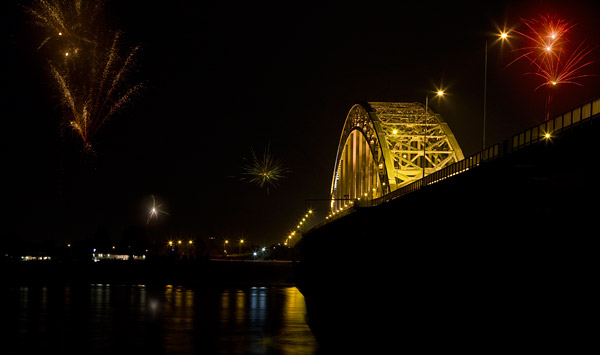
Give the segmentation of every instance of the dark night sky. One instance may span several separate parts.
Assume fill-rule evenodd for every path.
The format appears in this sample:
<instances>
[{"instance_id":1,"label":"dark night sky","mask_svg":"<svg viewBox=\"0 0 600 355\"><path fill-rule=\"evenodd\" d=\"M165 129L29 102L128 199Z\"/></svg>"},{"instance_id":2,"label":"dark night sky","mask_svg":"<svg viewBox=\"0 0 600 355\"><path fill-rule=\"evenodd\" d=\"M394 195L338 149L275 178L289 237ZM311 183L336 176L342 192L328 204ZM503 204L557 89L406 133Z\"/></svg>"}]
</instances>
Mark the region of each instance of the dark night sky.
<instances>
[{"instance_id":1,"label":"dark night sky","mask_svg":"<svg viewBox=\"0 0 600 355\"><path fill-rule=\"evenodd\" d=\"M569 1L567 8L540 2L424 2L420 5L376 1L309 4L305 2L196 2L107 1L111 26L123 29L126 39L142 47L133 79L145 81L146 89L129 107L104 124L92 142L96 153L93 158L82 153L75 135L59 130L60 110L52 91L48 69L36 51L38 36L17 4L3 2L5 73L0 148L4 186L0 233L3 240L54 240L60 243L92 236L101 227L106 227L115 241L129 225L145 225L152 194L171 216L162 215L153 227L169 236L236 238L242 236L257 244L280 242L304 212L306 199L328 198L338 140L347 113L353 104L363 101L424 102L425 93L441 84L447 88L447 100L432 107L445 117L467 156L476 152L481 146L481 134L484 43L505 23L510 27L521 17L533 17L545 12L560 14L578 23L576 33L584 34L589 44L599 44L598 5L588 2ZM543 120L544 96L519 66L505 68L511 53L508 47L492 46L489 51L488 90L488 143L493 143ZM269 143L274 156L282 158L289 174L268 194L257 186L240 181L242 167L252 148L261 153ZM552 110L557 113L600 94L600 78L582 79L586 87L567 86ZM325 215L327 205L311 201L319 222ZM587 71L600 73L596 64Z\"/></svg>"}]
</instances>

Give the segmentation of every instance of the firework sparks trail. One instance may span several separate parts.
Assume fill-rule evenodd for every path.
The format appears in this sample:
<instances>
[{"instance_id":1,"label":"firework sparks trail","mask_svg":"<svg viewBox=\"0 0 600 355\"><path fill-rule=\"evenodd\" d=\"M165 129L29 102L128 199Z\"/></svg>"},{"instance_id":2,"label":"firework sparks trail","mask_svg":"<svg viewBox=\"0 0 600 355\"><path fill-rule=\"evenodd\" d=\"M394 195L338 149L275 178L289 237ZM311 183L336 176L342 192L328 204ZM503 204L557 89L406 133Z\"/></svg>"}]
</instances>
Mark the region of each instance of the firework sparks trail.
<instances>
[{"instance_id":1,"label":"firework sparks trail","mask_svg":"<svg viewBox=\"0 0 600 355\"><path fill-rule=\"evenodd\" d=\"M27 9L35 25L41 28L45 36L37 50L44 51L49 64L50 72L56 83L58 93L65 111L64 118L67 127L73 130L81 139L85 148L91 150L91 140L105 122L128 103L141 89L141 84L130 86L125 82L126 74L132 70L135 57L140 50L139 46L121 50L120 42L121 32L106 29L100 22L103 5L102 1L97 2L78 0L74 1L38 0L35 5Z\"/></svg>"},{"instance_id":2,"label":"firework sparks trail","mask_svg":"<svg viewBox=\"0 0 600 355\"><path fill-rule=\"evenodd\" d=\"M569 31L575 26L559 19L557 20L549 16L541 16L540 19L520 19L526 28L527 32L523 32L516 30L511 30L528 41L523 47L514 50L522 53L508 65L526 57L531 63L544 65L549 64L563 51L563 48L568 41L566 36Z\"/></svg>"},{"instance_id":3,"label":"firework sparks trail","mask_svg":"<svg viewBox=\"0 0 600 355\"><path fill-rule=\"evenodd\" d=\"M67 51L55 52L59 56L69 56L65 53L73 53L82 45L95 43L94 35L95 29L98 23L99 14L103 6L103 1L89 2L84 3L80 0L76 0L71 2L62 2L55 0L39 0L32 6L25 9L30 14L34 24L41 28L44 33L45 37L41 42L38 49L53 44Z\"/></svg>"},{"instance_id":4,"label":"firework sparks trail","mask_svg":"<svg viewBox=\"0 0 600 355\"><path fill-rule=\"evenodd\" d=\"M248 177L242 179L256 184L261 188L266 188L267 193L269 193L269 187L279 187L279 180L282 179L287 171L283 166L281 160L274 158L270 152L269 146L267 146L262 157L259 158L253 148L251 151L251 159L249 163L243 167L243 174Z\"/></svg>"},{"instance_id":5,"label":"firework sparks trail","mask_svg":"<svg viewBox=\"0 0 600 355\"><path fill-rule=\"evenodd\" d=\"M152 199L152 206L149 211L148 215L147 224L149 224L150 220L153 219L157 219L159 214L160 214L171 215L165 211L161 210L160 208L163 204L157 205L156 202L154 195L151 195Z\"/></svg>"},{"instance_id":6,"label":"firework sparks trail","mask_svg":"<svg viewBox=\"0 0 600 355\"><path fill-rule=\"evenodd\" d=\"M568 35L576 25L560 19L546 15L536 19L521 19L527 32L512 30L521 36L526 42L524 46L513 50L520 54L506 66L509 66L518 61L525 59L533 66L534 71L525 73L541 79L540 84L535 87L534 91L543 87L547 87L546 108L546 120L548 120L553 87L554 89L560 84L571 84L584 86L577 80L594 75L583 71L594 62L587 59L593 51L582 42L575 46L571 45Z\"/></svg>"}]
</instances>

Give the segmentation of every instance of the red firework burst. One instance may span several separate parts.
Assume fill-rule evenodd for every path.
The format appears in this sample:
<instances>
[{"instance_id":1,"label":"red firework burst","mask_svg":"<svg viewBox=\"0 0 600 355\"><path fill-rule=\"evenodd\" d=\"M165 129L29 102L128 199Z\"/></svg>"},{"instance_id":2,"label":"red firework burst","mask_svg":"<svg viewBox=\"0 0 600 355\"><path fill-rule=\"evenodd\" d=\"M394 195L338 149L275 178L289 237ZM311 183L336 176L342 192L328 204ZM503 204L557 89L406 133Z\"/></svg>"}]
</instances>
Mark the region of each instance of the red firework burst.
<instances>
[{"instance_id":1,"label":"red firework burst","mask_svg":"<svg viewBox=\"0 0 600 355\"><path fill-rule=\"evenodd\" d=\"M532 75L542 80L533 91L547 87L546 115L545 119L549 120L549 110L552 94L551 89L555 88L560 84L572 84L584 86L577 80L594 75L585 73L585 69L594 62L589 59L592 49L584 45L584 41L574 46L569 39L569 35L575 24L547 15L536 19L521 19L525 29L524 32L514 30L526 43L513 51L519 54L508 66L520 60L526 59L533 67L534 71L524 73Z\"/></svg>"}]
</instances>

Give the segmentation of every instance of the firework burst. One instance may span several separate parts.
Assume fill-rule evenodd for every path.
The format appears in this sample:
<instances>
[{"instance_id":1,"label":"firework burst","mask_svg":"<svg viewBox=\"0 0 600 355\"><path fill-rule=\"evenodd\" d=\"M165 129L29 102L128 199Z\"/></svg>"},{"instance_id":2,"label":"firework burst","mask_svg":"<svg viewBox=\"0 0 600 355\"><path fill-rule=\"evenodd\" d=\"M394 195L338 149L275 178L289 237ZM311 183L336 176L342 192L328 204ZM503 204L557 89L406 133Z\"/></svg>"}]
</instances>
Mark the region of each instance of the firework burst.
<instances>
[{"instance_id":1,"label":"firework burst","mask_svg":"<svg viewBox=\"0 0 600 355\"><path fill-rule=\"evenodd\" d=\"M163 204L157 205L156 202L154 195L151 195L152 201L152 207L149 209L147 223L148 225L151 219L157 219L159 214L163 214L168 215L170 214L165 211L160 209L161 205Z\"/></svg>"},{"instance_id":2,"label":"firework burst","mask_svg":"<svg viewBox=\"0 0 600 355\"><path fill-rule=\"evenodd\" d=\"M105 122L128 103L135 94L139 92L141 84L131 86L125 81L127 74L132 70L135 58L140 49L138 46L123 49L120 45L121 32L106 29L102 24L100 18L103 6L103 1L94 2L79 0L73 1L39 0L26 11L31 15L33 23L43 30L44 38L37 49L46 56L64 111L64 124L80 137L85 148L91 150L91 140Z\"/></svg>"},{"instance_id":3,"label":"firework burst","mask_svg":"<svg viewBox=\"0 0 600 355\"><path fill-rule=\"evenodd\" d=\"M584 71L594 62L589 59L592 49L584 45L584 41L576 45L569 39L569 34L576 25L548 15L541 16L537 19L521 19L526 31L512 30L526 42L523 46L514 50L519 55L507 65L509 65L524 59L531 64L533 70L524 74L532 75L540 80L534 91L544 87L547 88L546 109L546 120L549 120L549 109L552 96L552 89L556 88L561 84L571 84L583 86L578 80L592 75Z\"/></svg>"},{"instance_id":4,"label":"firework burst","mask_svg":"<svg viewBox=\"0 0 600 355\"><path fill-rule=\"evenodd\" d=\"M254 149L251 149L251 157L249 163L243 166L243 174L245 175L242 179L256 184L261 188L265 188L268 194L269 192L269 187L279 187L279 182L284 176L287 171L283 166L281 160L274 158L270 152L269 146L267 146L261 158L255 153Z\"/></svg>"}]
</instances>

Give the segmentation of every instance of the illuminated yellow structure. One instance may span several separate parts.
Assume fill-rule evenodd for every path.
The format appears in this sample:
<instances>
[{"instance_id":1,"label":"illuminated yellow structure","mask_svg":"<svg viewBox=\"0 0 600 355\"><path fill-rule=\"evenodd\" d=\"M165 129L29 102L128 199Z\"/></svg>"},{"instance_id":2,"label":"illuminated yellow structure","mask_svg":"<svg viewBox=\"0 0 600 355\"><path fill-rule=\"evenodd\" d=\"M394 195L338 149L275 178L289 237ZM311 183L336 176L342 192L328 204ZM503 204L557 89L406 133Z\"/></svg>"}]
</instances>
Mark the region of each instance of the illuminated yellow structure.
<instances>
[{"instance_id":1,"label":"illuminated yellow structure","mask_svg":"<svg viewBox=\"0 0 600 355\"><path fill-rule=\"evenodd\" d=\"M347 116L342 132L338 147L331 188L331 211L337 212L353 201L378 198L424 176L465 158L450 128L441 116L430 109L426 110L425 105L417 103L370 102L353 106Z\"/></svg>"}]
</instances>

